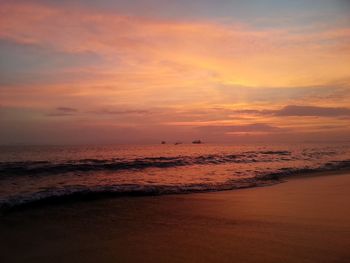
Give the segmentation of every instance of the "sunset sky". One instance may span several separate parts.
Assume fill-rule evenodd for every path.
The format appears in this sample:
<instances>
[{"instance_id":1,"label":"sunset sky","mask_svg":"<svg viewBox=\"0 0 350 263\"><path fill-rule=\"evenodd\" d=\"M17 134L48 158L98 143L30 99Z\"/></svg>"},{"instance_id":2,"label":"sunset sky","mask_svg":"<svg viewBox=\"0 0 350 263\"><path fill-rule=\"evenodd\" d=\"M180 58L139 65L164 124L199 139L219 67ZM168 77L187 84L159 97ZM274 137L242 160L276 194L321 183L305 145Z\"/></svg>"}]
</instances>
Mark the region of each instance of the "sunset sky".
<instances>
[{"instance_id":1,"label":"sunset sky","mask_svg":"<svg viewBox=\"0 0 350 263\"><path fill-rule=\"evenodd\" d=\"M350 1L344 0L265 0L230 0L138 0L67 1L44 0L9 1L0 0L0 144L64 144L107 143L158 143L162 140L171 141L191 141L199 138L207 142L344 141L350 141Z\"/></svg>"}]
</instances>

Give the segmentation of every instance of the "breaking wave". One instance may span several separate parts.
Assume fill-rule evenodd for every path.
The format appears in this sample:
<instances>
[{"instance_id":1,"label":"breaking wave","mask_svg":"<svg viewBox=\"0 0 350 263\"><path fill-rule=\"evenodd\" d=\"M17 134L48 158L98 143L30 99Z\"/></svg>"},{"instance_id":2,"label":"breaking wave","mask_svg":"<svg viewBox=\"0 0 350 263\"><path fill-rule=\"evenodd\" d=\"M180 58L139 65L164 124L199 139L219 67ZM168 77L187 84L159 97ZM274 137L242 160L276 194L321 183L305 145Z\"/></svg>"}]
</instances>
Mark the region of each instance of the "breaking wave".
<instances>
[{"instance_id":1,"label":"breaking wave","mask_svg":"<svg viewBox=\"0 0 350 263\"><path fill-rule=\"evenodd\" d=\"M89 159L71 160L63 162L35 161L11 162L0 162L0 179L6 176L23 175L30 175L59 174L71 172L107 171L127 170L134 169L139 170L149 168L163 168L196 165L202 165L232 163L244 163L265 162L278 161L279 159L285 161L287 156L291 156L291 152L287 151L261 151L259 152L247 152L240 154L213 154L197 156L185 156L163 157L150 157L131 159L116 158L106 159Z\"/></svg>"},{"instance_id":2,"label":"breaking wave","mask_svg":"<svg viewBox=\"0 0 350 263\"><path fill-rule=\"evenodd\" d=\"M228 181L224 183L214 184L207 184L203 183L197 184L159 185L120 184L116 185L86 187L84 186L69 186L62 188L54 187L50 188L30 194L20 195L14 195L0 201L0 211L31 205L43 204L62 203L83 200L91 200L108 197L127 196L148 196L172 194L181 194L229 190L252 187L265 186L283 182L286 178L297 175L309 173L313 173L325 171L336 171L350 169L350 160L338 161L329 162L321 166L314 168L282 168L277 171L269 173L261 174L251 178L245 178Z\"/></svg>"}]
</instances>

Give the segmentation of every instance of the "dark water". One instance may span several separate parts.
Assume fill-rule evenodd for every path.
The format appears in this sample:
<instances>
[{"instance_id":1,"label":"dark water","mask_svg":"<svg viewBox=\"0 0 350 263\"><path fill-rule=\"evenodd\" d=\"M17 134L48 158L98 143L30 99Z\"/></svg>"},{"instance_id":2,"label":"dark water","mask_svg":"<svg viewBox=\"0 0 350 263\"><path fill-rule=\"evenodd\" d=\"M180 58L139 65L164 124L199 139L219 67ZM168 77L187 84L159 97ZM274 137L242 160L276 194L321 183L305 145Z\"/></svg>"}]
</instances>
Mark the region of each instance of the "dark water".
<instances>
[{"instance_id":1,"label":"dark water","mask_svg":"<svg viewBox=\"0 0 350 263\"><path fill-rule=\"evenodd\" d=\"M31 202L55 198L70 197L81 195L112 194L132 194L142 195L192 192L231 189L260 185L284 176L307 172L326 170L334 170L350 167L350 144L322 145L307 144L299 145L216 145L209 144L189 145L180 145L96 146L22 146L0 147L0 207L14 206Z\"/></svg>"}]
</instances>

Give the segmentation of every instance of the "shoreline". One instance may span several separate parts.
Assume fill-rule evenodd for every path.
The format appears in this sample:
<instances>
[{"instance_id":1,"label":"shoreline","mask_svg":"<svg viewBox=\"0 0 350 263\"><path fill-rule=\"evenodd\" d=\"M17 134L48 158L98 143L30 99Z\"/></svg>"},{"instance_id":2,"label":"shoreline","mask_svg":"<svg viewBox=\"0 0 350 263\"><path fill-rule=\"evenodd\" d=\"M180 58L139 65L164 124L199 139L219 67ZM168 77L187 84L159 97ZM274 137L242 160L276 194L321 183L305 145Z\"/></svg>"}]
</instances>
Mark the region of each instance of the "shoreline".
<instances>
[{"instance_id":1,"label":"shoreline","mask_svg":"<svg viewBox=\"0 0 350 263\"><path fill-rule=\"evenodd\" d=\"M177 192L169 191L171 192L151 190L148 192L127 192L78 192L67 195L47 197L42 199L34 200L24 203L11 206L5 206L7 205L0 206L0 217L12 212L17 211L50 206L84 202L99 200L121 198L130 198L160 196L183 195L206 193L210 193L230 191L235 191L245 189L264 187L268 187L282 183L286 183L291 180L296 180L306 178L340 175L350 173L350 168L344 168L342 169L317 171L319 170L313 170L289 175L271 174L271 178L263 178L253 181L243 181L241 185L229 186L223 186L222 189L198 189L184 190Z\"/></svg>"},{"instance_id":2,"label":"shoreline","mask_svg":"<svg viewBox=\"0 0 350 263\"><path fill-rule=\"evenodd\" d=\"M348 262L350 258L350 212L347 208L350 201L350 172L342 172L328 176L302 176L282 184L278 184L268 187L257 187L226 191L176 195L151 196L134 198L124 197L39 207L14 211L0 218L0 245L3 249L4 262L201 262L318 262Z\"/></svg>"}]
</instances>

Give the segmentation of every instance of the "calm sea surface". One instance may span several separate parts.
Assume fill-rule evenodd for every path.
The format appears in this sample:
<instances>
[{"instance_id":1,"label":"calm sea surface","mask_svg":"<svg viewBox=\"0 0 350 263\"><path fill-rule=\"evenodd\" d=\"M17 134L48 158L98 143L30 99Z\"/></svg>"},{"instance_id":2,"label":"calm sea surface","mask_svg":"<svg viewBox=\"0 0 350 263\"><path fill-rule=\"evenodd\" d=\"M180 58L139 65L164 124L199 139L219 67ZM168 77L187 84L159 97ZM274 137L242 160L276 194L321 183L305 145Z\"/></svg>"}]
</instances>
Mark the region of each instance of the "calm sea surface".
<instances>
[{"instance_id":1,"label":"calm sea surface","mask_svg":"<svg viewBox=\"0 0 350 263\"><path fill-rule=\"evenodd\" d=\"M334 170L350 167L350 144L338 144L328 145L324 144L266 145L241 145L185 144L178 145L167 144L163 145L142 145L84 146L4 146L0 147L0 208L41 200L82 195L102 194L141 195L178 193L232 189L259 185L284 176L313 171L324 170Z\"/></svg>"}]
</instances>

